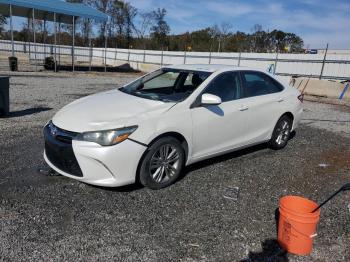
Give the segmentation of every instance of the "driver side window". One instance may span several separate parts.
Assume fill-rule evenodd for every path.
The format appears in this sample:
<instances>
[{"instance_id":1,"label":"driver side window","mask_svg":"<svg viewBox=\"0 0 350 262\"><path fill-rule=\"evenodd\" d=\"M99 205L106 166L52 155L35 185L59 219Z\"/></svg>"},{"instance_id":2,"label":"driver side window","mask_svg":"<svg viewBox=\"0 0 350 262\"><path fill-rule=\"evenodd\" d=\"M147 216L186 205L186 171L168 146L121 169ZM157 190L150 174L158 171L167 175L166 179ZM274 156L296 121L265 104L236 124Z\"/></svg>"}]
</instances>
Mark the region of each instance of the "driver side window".
<instances>
[{"instance_id":1,"label":"driver side window","mask_svg":"<svg viewBox=\"0 0 350 262\"><path fill-rule=\"evenodd\" d=\"M172 87L174 86L176 81L179 76L179 72L167 72L163 74L150 80L144 83L143 90L150 89L157 89L161 88Z\"/></svg>"},{"instance_id":2,"label":"driver side window","mask_svg":"<svg viewBox=\"0 0 350 262\"><path fill-rule=\"evenodd\" d=\"M204 92L205 93L207 93L215 95L221 98L222 102L226 102L238 99L240 98L240 85L239 74L236 72L225 72L216 77L208 86Z\"/></svg>"}]
</instances>

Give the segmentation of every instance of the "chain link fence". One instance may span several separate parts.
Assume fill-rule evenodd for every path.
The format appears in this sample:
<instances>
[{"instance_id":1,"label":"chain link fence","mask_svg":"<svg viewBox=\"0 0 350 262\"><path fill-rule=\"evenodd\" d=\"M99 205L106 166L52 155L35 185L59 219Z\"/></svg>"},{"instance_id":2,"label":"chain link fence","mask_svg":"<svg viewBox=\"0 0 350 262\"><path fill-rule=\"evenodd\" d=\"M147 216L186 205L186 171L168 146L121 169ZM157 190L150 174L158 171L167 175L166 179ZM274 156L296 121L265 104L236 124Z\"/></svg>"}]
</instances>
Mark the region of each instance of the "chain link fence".
<instances>
[{"instance_id":1,"label":"chain link fence","mask_svg":"<svg viewBox=\"0 0 350 262\"><path fill-rule=\"evenodd\" d=\"M163 66L173 64L222 64L236 66L240 66L263 69L282 76L300 76L323 79L346 80L350 80L350 51L346 50L335 52L328 49L328 53L324 51L316 54L262 53L221 53L199 52L155 51L149 50L101 48L78 47L72 48L72 46L44 44L36 44L28 42L20 42L14 41L14 47L15 53L27 54L30 63L37 64L43 64L45 57L51 56L55 57L58 64L68 64L72 63L73 57L76 64L90 66L115 66L123 62L129 63L134 67L141 68L141 64L149 64L157 66ZM6 40L0 40L0 52L11 52L11 42Z\"/></svg>"}]
</instances>

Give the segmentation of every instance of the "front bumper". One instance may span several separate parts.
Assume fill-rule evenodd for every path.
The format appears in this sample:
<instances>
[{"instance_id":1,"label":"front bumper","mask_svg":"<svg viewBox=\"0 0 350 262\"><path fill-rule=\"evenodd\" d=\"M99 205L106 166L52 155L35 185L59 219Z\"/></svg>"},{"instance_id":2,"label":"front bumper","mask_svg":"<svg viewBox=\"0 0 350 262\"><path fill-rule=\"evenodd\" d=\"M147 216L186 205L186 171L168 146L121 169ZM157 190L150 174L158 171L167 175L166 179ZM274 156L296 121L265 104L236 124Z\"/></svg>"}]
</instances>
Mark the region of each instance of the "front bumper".
<instances>
[{"instance_id":1,"label":"front bumper","mask_svg":"<svg viewBox=\"0 0 350 262\"><path fill-rule=\"evenodd\" d=\"M134 183L135 181L138 164L142 156L146 149L146 147L130 140L126 140L121 143L114 146L103 147L95 143L74 140L70 141L58 141L56 137L50 133L46 126L44 130L45 146L44 158L47 164L57 172L65 176L90 184L108 187L116 187Z\"/></svg>"}]
</instances>

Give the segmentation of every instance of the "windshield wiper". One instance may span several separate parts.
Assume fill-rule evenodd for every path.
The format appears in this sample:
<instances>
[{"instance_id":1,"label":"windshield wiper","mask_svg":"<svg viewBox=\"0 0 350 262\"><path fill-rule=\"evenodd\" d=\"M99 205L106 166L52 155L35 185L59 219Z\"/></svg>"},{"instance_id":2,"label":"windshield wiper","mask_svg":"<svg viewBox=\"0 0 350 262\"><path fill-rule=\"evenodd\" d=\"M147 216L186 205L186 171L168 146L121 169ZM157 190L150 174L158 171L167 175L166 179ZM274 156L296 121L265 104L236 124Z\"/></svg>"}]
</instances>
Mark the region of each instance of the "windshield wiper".
<instances>
[{"instance_id":1,"label":"windshield wiper","mask_svg":"<svg viewBox=\"0 0 350 262\"><path fill-rule=\"evenodd\" d=\"M135 91L130 94L143 98L148 99L154 100L157 101L161 100L160 99L160 97L152 95L148 95L143 93L139 91Z\"/></svg>"}]
</instances>

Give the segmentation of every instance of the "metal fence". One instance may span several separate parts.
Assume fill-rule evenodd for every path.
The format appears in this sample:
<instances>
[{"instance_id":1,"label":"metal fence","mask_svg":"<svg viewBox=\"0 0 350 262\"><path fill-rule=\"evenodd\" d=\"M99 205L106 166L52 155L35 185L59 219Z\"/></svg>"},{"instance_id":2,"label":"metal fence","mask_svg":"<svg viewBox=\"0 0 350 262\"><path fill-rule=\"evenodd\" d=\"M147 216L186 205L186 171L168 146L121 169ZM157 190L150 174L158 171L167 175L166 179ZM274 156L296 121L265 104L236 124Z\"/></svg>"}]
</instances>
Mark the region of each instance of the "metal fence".
<instances>
[{"instance_id":1,"label":"metal fence","mask_svg":"<svg viewBox=\"0 0 350 262\"><path fill-rule=\"evenodd\" d=\"M221 64L257 68L265 70L269 69L277 75L288 76L302 76L316 78L346 80L350 80L350 51L336 52L330 50L316 54L253 53L225 53L191 52L157 51L148 50L101 48L78 47L72 48L71 46L44 44L37 44L15 41L14 48L16 53L26 53L32 63L42 62L46 56L55 56L59 63L67 57L71 59L73 54L75 63L85 63L91 66L91 64L103 66L115 66L117 62L124 61L129 63L133 66L143 64L151 64L161 66L172 64ZM0 40L0 51L11 52L11 41Z\"/></svg>"}]
</instances>

